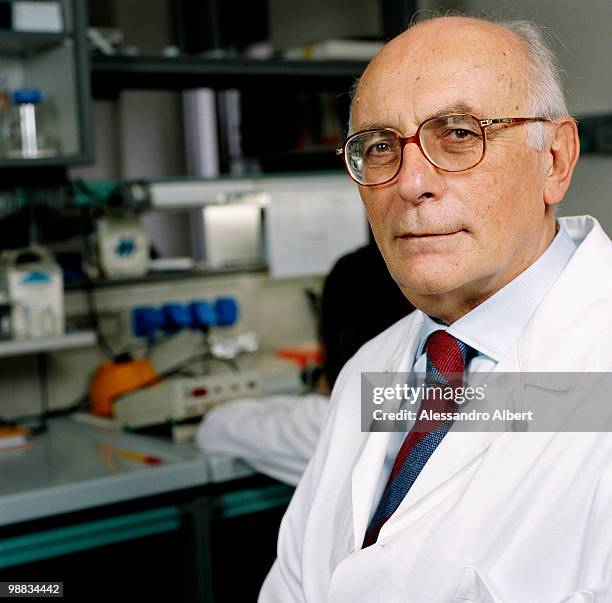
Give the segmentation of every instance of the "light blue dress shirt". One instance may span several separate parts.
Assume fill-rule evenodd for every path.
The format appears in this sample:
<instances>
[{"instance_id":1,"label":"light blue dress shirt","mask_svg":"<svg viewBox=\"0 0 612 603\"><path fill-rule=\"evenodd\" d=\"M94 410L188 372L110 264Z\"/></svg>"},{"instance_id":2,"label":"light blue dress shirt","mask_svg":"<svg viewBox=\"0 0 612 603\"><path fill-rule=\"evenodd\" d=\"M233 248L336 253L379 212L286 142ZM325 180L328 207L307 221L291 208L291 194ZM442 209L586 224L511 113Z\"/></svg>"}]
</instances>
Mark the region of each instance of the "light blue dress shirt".
<instances>
[{"instance_id":1,"label":"light blue dress shirt","mask_svg":"<svg viewBox=\"0 0 612 603\"><path fill-rule=\"evenodd\" d=\"M467 367L468 374L475 372L491 372L502 357L508 353L519 338L536 309L565 267L576 249L576 245L563 225L558 222L559 230L548 248L535 262L499 291L449 326L445 326L426 315L419 335L419 342L412 371L418 373L426 373L426 356L425 345L428 337L435 331L442 329L471 347L477 352ZM398 452L406 436L404 432L393 432L390 437L383 467L377 489L376 502L380 499ZM372 516L378 503L371 510Z\"/></svg>"}]
</instances>

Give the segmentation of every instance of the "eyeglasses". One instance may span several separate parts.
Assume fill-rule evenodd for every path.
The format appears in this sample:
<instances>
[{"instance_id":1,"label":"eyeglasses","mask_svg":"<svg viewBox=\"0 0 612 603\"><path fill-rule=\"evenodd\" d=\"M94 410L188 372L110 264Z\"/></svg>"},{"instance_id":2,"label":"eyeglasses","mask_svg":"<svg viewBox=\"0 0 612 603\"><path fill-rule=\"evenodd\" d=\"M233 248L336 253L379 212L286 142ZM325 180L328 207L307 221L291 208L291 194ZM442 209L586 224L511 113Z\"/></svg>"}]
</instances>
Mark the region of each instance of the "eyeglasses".
<instances>
[{"instance_id":1,"label":"eyeglasses","mask_svg":"<svg viewBox=\"0 0 612 603\"><path fill-rule=\"evenodd\" d=\"M406 137L393 128L371 129L359 132L350 136L341 148L336 149L336 155L342 155L349 174L354 181L363 186L373 186L387 183L395 178L401 168L405 144L415 143L429 162L441 170L451 172L461 172L477 166L483 159L486 147L486 128L492 125L500 124L506 127L519 124L550 121L542 117L480 119L468 114L452 114L444 116L430 118L421 123L413 136Z\"/></svg>"}]
</instances>

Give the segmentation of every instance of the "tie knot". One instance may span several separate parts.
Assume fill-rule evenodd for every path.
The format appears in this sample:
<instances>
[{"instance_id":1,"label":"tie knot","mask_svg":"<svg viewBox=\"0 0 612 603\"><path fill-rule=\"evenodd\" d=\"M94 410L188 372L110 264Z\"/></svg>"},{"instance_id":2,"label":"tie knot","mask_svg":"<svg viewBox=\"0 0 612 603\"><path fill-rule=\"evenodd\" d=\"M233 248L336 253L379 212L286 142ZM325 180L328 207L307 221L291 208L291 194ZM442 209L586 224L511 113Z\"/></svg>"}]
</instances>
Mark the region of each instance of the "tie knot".
<instances>
[{"instance_id":1,"label":"tie knot","mask_svg":"<svg viewBox=\"0 0 612 603\"><path fill-rule=\"evenodd\" d=\"M443 330L437 330L428 337L426 345L427 363L427 376L439 382L455 382L460 376L462 377L467 363L471 354L472 350L468 345Z\"/></svg>"}]
</instances>

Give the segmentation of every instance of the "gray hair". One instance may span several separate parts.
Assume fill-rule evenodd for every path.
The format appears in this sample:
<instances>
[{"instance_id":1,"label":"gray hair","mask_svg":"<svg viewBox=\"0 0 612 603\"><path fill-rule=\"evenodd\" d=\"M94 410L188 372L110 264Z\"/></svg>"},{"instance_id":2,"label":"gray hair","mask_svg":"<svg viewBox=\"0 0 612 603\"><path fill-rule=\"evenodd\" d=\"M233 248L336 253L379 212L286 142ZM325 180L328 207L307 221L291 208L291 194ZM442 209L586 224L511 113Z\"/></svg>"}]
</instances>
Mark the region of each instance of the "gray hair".
<instances>
[{"instance_id":1,"label":"gray hair","mask_svg":"<svg viewBox=\"0 0 612 603\"><path fill-rule=\"evenodd\" d=\"M544 39L543 30L533 22L516 20L518 21L490 21L517 35L522 43L527 55L527 70L525 76L525 81L527 89L526 110L529 116L538 116L553 120L562 118L569 114L564 94L560 67L556 55L547 45ZM550 134L544 123L526 125L529 145L536 150L543 150L549 141Z\"/></svg>"},{"instance_id":2,"label":"gray hair","mask_svg":"<svg viewBox=\"0 0 612 603\"><path fill-rule=\"evenodd\" d=\"M525 110L528 116L535 116L553 120L569 115L563 90L561 70L557 57L545 42L543 29L531 21L497 19L482 15L472 17L460 11L428 12L424 11L411 20L408 30L422 23L450 16L463 16L493 24L513 33L518 37L526 53L527 65L525 76L527 95ZM543 150L550 141L550 133L545 123L526 124L528 145L535 150ZM351 87L351 107L349 119L349 129L352 129L352 115L353 103L359 80Z\"/></svg>"}]
</instances>

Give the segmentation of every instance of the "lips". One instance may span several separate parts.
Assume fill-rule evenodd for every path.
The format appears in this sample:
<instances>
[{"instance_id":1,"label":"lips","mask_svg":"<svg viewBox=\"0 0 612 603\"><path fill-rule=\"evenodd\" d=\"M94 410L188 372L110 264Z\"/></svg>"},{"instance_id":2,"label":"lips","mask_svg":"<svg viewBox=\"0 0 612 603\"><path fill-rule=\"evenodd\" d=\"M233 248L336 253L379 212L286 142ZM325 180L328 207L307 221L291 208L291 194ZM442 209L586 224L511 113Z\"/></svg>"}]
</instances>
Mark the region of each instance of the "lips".
<instances>
[{"instance_id":1,"label":"lips","mask_svg":"<svg viewBox=\"0 0 612 603\"><path fill-rule=\"evenodd\" d=\"M437 232L422 232L414 233L410 232L401 234L398 238L407 239L425 238L432 237L438 237L449 236L462 231L457 229L457 231Z\"/></svg>"}]
</instances>

